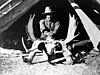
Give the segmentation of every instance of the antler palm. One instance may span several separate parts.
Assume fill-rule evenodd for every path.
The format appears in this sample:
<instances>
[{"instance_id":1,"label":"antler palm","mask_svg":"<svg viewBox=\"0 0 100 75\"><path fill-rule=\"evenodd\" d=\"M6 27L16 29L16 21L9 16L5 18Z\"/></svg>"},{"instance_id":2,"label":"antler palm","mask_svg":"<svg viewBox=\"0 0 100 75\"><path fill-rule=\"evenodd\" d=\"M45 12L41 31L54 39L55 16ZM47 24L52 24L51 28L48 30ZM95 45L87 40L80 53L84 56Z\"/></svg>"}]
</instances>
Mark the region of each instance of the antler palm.
<instances>
[{"instance_id":1,"label":"antler palm","mask_svg":"<svg viewBox=\"0 0 100 75\"><path fill-rule=\"evenodd\" d=\"M30 39L33 41L37 40L36 39L34 35L33 25L33 21L35 16L35 13L32 17L32 15L30 15L30 18L28 22L27 29L28 27L28 32L30 36Z\"/></svg>"},{"instance_id":2,"label":"antler palm","mask_svg":"<svg viewBox=\"0 0 100 75\"><path fill-rule=\"evenodd\" d=\"M65 39L65 43L69 42L69 41L73 40L73 37L74 39L77 35L76 36L74 35L77 27L76 24L76 20L74 14L72 17L69 13L69 19L70 17L68 30L67 38Z\"/></svg>"}]
</instances>

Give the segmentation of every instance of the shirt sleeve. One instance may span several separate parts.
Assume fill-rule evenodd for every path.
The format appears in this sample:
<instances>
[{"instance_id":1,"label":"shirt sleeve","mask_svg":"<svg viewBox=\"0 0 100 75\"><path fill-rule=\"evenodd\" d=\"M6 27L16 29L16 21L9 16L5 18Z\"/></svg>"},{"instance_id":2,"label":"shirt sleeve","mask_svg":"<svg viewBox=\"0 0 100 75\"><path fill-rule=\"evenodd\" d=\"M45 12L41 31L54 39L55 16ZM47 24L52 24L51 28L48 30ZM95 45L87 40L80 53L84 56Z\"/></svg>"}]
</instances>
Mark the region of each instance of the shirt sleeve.
<instances>
[{"instance_id":1,"label":"shirt sleeve","mask_svg":"<svg viewBox=\"0 0 100 75\"><path fill-rule=\"evenodd\" d=\"M55 24L55 27L53 33L55 34L59 28L60 24L61 23L57 21Z\"/></svg>"},{"instance_id":2,"label":"shirt sleeve","mask_svg":"<svg viewBox=\"0 0 100 75\"><path fill-rule=\"evenodd\" d=\"M40 31L42 32L45 28L44 24L44 20L40 20L39 25L40 23Z\"/></svg>"}]
</instances>

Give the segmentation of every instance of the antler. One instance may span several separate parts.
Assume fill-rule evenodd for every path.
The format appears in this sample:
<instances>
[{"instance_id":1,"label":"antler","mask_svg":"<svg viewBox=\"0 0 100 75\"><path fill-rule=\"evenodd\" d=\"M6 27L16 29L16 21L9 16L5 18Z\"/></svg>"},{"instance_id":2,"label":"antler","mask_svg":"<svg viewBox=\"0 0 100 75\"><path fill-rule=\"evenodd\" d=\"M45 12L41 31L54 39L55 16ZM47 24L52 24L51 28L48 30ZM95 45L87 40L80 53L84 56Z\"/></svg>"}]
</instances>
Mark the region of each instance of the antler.
<instances>
[{"instance_id":1,"label":"antler","mask_svg":"<svg viewBox=\"0 0 100 75\"><path fill-rule=\"evenodd\" d=\"M37 40L34 35L33 25L33 21L35 16L35 14L32 16L31 14L28 22L28 25L26 27L26 32L28 36L29 39L34 42L35 41ZM26 47L22 36L22 43L24 48L27 54L27 51L28 53L30 49L26 49L28 48Z\"/></svg>"},{"instance_id":2,"label":"antler","mask_svg":"<svg viewBox=\"0 0 100 75\"><path fill-rule=\"evenodd\" d=\"M27 30L29 37L32 41L36 41L36 39L34 35L34 31L33 28L34 30L33 26L33 22L35 15L36 14L32 15L34 16L30 15L30 18L28 22L27 29Z\"/></svg>"},{"instance_id":3,"label":"antler","mask_svg":"<svg viewBox=\"0 0 100 75\"><path fill-rule=\"evenodd\" d=\"M72 40L80 34L74 35L77 27L76 24L76 20L74 15L71 17L70 13L69 15L69 19L70 17L69 24L69 25L67 37L64 41L64 45L65 44Z\"/></svg>"}]
</instances>

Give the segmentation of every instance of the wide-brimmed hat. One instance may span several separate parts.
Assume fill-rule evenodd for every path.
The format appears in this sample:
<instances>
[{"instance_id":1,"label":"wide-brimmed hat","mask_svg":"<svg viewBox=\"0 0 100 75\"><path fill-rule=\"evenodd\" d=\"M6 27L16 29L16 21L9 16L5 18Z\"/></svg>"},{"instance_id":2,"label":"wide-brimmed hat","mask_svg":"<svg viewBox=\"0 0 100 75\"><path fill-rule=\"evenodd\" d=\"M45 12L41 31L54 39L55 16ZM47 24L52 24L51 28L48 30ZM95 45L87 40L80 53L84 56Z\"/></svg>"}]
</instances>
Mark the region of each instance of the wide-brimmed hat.
<instances>
[{"instance_id":1,"label":"wide-brimmed hat","mask_svg":"<svg viewBox=\"0 0 100 75\"><path fill-rule=\"evenodd\" d=\"M45 10L45 12L41 14L47 15L45 14L50 14L56 11L52 11L51 7L46 7Z\"/></svg>"}]
</instances>

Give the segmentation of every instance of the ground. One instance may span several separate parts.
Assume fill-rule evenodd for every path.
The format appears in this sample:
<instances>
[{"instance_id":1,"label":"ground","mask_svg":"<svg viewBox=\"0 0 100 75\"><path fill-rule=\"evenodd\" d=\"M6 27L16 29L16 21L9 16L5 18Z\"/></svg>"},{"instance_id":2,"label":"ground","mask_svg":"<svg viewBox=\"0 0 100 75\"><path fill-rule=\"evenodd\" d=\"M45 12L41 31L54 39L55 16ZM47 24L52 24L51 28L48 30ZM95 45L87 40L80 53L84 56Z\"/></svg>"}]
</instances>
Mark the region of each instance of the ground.
<instances>
[{"instance_id":1,"label":"ground","mask_svg":"<svg viewBox=\"0 0 100 75\"><path fill-rule=\"evenodd\" d=\"M58 64L54 66L50 64L46 61L42 62L37 62L38 59L39 61L44 57L40 56L42 57L37 56L34 60L35 62L31 65L28 64L23 62L21 55L17 51L17 54L15 50L12 54L8 53L10 54L5 53L1 52L3 53L0 53L0 75L98 75L100 74L99 70L100 66L99 62L100 63L99 57L100 57L99 55L93 57L93 56L88 57L87 62L86 60L86 64L84 63L72 65L64 64ZM36 62L38 63L35 63Z\"/></svg>"}]
</instances>

